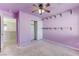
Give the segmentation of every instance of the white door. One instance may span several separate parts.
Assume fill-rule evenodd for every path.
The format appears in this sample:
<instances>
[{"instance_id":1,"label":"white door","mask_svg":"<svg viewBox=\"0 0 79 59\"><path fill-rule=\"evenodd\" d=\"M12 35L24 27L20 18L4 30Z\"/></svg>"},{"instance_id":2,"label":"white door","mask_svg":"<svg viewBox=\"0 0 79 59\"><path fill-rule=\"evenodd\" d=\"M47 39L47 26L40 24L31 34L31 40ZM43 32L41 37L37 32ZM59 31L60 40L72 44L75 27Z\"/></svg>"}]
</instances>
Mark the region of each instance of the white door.
<instances>
[{"instance_id":1,"label":"white door","mask_svg":"<svg viewBox=\"0 0 79 59\"><path fill-rule=\"evenodd\" d=\"M42 30L43 26L43 21L38 21L37 26L38 24L37 36L38 36L37 39L39 40L43 39L43 28Z\"/></svg>"},{"instance_id":2,"label":"white door","mask_svg":"<svg viewBox=\"0 0 79 59\"><path fill-rule=\"evenodd\" d=\"M1 15L0 18L0 53L1 51L1 34L2 36L1 31Z\"/></svg>"},{"instance_id":3,"label":"white door","mask_svg":"<svg viewBox=\"0 0 79 59\"><path fill-rule=\"evenodd\" d=\"M4 27L3 29L4 25L3 27L3 21L2 16L0 16L1 20L1 49L2 51L3 46L4 34L3 36L4 32Z\"/></svg>"},{"instance_id":4,"label":"white door","mask_svg":"<svg viewBox=\"0 0 79 59\"><path fill-rule=\"evenodd\" d=\"M42 21L31 21L31 28L32 36L32 40L39 40L43 39L43 30L42 29L43 25Z\"/></svg>"}]
</instances>

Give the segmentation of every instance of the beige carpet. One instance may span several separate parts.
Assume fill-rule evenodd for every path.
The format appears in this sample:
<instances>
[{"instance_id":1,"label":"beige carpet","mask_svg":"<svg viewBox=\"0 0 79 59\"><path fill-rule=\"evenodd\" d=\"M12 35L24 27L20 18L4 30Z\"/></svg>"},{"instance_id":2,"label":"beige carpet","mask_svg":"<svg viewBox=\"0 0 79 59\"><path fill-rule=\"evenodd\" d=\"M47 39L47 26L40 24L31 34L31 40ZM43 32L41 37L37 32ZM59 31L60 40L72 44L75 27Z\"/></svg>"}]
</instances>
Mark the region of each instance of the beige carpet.
<instances>
[{"instance_id":1,"label":"beige carpet","mask_svg":"<svg viewBox=\"0 0 79 59\"><path fill-rule=\"evenodd\" d=\"M42 40L38 41L31 41L33 42L26 47L19 47L15 45L12 45L8 46L5 48L4 49L0 54L0 55L4 55L7 56L5 55L10 56L74 56L79 55L79 52L76 51L68 48L66 48L56 44L52 44L46 41Z\"/></svg>"}]
</instances>

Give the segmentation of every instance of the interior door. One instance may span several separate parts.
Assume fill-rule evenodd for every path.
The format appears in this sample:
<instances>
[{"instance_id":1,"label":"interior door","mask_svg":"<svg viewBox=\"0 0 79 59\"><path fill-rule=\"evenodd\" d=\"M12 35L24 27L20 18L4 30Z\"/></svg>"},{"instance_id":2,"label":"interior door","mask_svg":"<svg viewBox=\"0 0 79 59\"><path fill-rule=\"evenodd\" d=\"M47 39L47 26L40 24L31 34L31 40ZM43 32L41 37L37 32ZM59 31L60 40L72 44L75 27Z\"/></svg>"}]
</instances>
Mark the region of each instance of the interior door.
<instances>
[{"instance_id":1,"label":"interior door","mask_svg":"<svg viewBox=\"0 0 79 59\"><path fill-rule=\"evenodd\" d=\"M0 53L1 51L1 15L0 17Z\"/></svg>"},{"instance_id":2,"label":"interior door","mask_svg":"<svg viewBox=\"0 0 79 59\"><path fill-rule=\"evenodd\" d=\"M2 41L3 43L3 21L2 16L0 16L1 24L1 51L3 47Z\"/></svg>"},{"instance_id":3,"label":"interior door","mask_svg":"<svg viewBox=\"0 0 79 59\"><path fill-rule=\"evenodd\" d=\"M32 36L32 40L38 40L43 39L43 32L42 28L43 26L42 21L31 21L31 28Z\"/></svg>"},{"instance_id":4,"label":"interior door","mask_svg":"<svg viewBox=\"0 0 79 59\"><path fill-rule=\"evenodd\" d=\"M43 28L42 30L43 26L43 21L38 21L37 26L38 24L37 29L38 27L37 32L37 37L38 35L37 39L39 40L43 39Z\"/></svg>"}]
</instances>

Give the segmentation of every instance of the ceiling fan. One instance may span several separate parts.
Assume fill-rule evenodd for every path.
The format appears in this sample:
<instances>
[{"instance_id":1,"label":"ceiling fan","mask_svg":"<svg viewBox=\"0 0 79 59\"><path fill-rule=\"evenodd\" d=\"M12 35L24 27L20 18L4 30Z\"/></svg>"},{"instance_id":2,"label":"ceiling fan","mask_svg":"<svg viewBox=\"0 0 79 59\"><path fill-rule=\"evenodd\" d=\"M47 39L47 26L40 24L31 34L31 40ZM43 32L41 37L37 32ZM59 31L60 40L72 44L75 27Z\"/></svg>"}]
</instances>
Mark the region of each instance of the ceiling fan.
<instances>
[{"instance_id":1,"label":"ceiling fan","mask_svg":"<svg viewBox=\"0 0 79 59\"><path fill-rule=\"evenodd\" d=\"M49 3L45 4L39 3L41 4L35 5L37 4L33 4L33 9L32 13L36 12L37 10L41 16L42 14L43 13L45 12L50 13L50 9L49 11L48 8L50 5Z\"/></svg>"}]
</instances>

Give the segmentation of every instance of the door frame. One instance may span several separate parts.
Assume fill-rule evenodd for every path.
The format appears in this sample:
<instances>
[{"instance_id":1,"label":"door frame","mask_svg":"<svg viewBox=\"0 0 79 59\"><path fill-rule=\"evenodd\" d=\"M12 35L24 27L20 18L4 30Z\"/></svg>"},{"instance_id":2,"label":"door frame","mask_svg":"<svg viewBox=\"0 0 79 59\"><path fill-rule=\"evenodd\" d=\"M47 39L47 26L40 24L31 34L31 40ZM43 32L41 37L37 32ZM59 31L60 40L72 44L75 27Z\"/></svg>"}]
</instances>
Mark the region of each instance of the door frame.
<instances>
[{"instance_id":1,"label":"door frame","mask_svg":"<svg viewBox=\"0 0 79 59\"><path fill-rule=\"evenodd\" d=\"M38 21L34 21L34 40L39 40L37 39L38 37Z\"/></svg>"},{"instance_id":2,"label":"door frame","mask_svg":"<svg viewBox=\"0 0 79 59\"><path fill-rule=\"evenodd\" d=\"M0 18L0 53L1 51L1 34L2 36L1 31L1 15Z\"/></svg>"},{"instance_id":3,"label":"door frame","mask_svg":"<svg viewBox=\"0 0 79 59\"><path fill-rule=\"evenodd\" d=\"M16 45L17 43L17 23L16 18L15 18L8 16L1 16L0 14L1 26L1 41L2 41L4 33L3 25L4 25L3 19L4 17L7 18L11 19L15 19L16 23ZM0 42L1 44L1 46L0 47L2 52L2 42Z\"/></svg>"}]
</instances>

